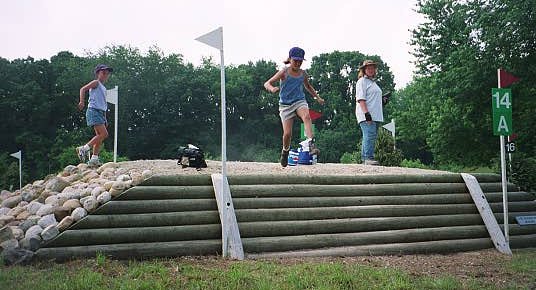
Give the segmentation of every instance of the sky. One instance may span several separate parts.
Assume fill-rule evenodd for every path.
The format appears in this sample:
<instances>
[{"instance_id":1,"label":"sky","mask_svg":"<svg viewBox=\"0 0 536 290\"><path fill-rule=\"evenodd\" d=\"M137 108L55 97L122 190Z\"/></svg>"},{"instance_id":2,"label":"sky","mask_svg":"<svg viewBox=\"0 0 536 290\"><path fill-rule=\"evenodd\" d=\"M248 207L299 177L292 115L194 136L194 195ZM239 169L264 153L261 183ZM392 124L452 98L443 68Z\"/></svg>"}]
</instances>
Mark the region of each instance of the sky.
<instances>
[{"instance_id":1,"label":"sky","mask_svg":"<svg viewBox=\"0 0 536 290\"><path fill-rule=\"evenodd\" d=\"M410 30L415 28L423 21L423 17L415 12L416 0L335 0L325 1L303 0L288 1L282 0L261 1L253 0L128 0L94 0L90 1L72 0L18 0L0 2L0 57L11 60L30 56L36 59L47 59L61 51L68 51L82 56L110 45L128 45L139 48L143 53L153 46L159 47L165 54L181 53L186 61L198 65L204 57L211 57L218 63L220 56L217 50L199 42L194 39L221 26L223 27L225 64L241 64L262 59L274 61L279 64L288 56L288 50L294 46L301 46L307 53L303 68L309 67L312 56L335 51L357 51L369 55L378 55L389 66L395 77L396 88L401 88L411 81L414 68L409 42L411 37Z\"/></svg>"}]
</instances>

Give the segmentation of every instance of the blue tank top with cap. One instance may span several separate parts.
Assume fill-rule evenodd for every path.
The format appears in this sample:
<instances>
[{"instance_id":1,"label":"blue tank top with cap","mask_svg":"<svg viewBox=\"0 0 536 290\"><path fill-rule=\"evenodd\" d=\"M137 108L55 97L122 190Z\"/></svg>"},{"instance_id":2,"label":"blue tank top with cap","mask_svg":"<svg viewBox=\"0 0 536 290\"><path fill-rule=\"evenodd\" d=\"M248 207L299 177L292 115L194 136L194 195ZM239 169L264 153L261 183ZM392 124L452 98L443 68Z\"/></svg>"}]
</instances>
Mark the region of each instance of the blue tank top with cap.
<instances>
[{"instance_id":1,"label":"blue tank top with cap","mask_svg":"<svg viewBox=\"0 0 536 290\"><path fill-rule=\"evenodd\" d=\"M302 70L300 75L296 77L289 74L288 71L289 68L286 68L285 73L285 79L280 81L280 95L279 93L280 98L279 103L283 105L290 105L296 102L301 100L305 100L305 95L303 89L303 85L305 76L305 72Z\"/></svg>"},{"instance_id":2,"label":"blue tank top with cap","mask_svg":"<svg viewBox=\"0 0 536 290\"><path fill-rule=\"evenodd\" d=\"M92 89L89 90L89 101L88 108L92 108L97 109L103 111L107 111L106 93L106 89L103 84L99 81L98 80L98 84L96 88Z\"/></svg>"}]
</instances>

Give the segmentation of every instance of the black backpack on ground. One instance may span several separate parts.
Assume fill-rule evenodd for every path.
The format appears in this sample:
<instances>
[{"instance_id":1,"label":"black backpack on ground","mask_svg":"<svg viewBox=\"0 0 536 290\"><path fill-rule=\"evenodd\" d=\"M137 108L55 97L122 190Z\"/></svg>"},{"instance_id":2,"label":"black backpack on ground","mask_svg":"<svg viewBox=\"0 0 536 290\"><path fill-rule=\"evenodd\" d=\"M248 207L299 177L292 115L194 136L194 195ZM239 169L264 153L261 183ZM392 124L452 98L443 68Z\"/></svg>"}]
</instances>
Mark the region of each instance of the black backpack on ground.
<instances>
[{"instance_id":1,"label":"black backpack on ground","mask_svg":"<svg viewBox=\"0 0 536 290\"><path fill-rule=\"evenodd\" d=\"M207 164L204 158L204 153L201 149L197 148L190 148L181 146L178 150L178 160L177 164L182 166L182 168L190 167L194 167L199 170L202 168L206 168Z\"/></svg>"}]
</instances>

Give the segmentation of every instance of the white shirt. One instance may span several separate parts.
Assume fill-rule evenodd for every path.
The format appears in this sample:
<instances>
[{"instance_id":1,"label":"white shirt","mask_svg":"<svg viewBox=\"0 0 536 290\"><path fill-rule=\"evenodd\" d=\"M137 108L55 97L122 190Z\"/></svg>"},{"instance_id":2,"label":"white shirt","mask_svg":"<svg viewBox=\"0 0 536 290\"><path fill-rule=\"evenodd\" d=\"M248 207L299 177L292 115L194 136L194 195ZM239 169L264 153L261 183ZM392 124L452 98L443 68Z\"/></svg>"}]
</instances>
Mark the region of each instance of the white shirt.
<instances>
[{"instance_id":1,"label":"white shirt","mask_svg":"<svg viewBox=\"0 0 536 290\"><path fill-rule=\"evenodd\" d=\"M359 79L356 84L356 108L355 112L358 123L366 120L363 112L359 103L359 100L365 100L367 108L371 115L373 121L382 122L384 121L383 117L382 98L382 91L376 83L372 80L364 76Z\"/></svg>"}]
</instances>

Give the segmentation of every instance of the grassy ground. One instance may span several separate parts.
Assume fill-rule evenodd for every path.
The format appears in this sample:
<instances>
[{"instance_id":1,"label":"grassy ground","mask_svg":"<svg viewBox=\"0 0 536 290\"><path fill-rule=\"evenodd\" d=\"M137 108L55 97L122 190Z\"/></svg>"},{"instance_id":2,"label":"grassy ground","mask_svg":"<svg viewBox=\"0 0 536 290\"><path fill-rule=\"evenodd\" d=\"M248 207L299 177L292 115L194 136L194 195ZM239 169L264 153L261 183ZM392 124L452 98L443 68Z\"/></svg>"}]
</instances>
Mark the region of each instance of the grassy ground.
<instances>
[{"instance_id":1,"label":"grassy ground","mask_svg":"<svg viewBox=\"0 0 536 290\"><path fill-rule=\"evenodd\" d=\"M401 267L387 257L382 257L378 259L374 257L251 261L229 261L218 258L184 258L141 261L122 261L112 260L100 255L95 259L79 260L61 264L40 262L28 266L0 267L0 289L20 289L167 289L536 289L536 250L516 250L512 258L493 259L487 263L480 262L479 271L461 274L453 270L443 270L435 273L419 268L413 270ZM415 259L410 256L397 256L398 261ZM436 259L430 264L445 263ZM442 265L429 265L434 269ZM421 261L417 264L427 264Z\"/></svg>"}]
</instances>

